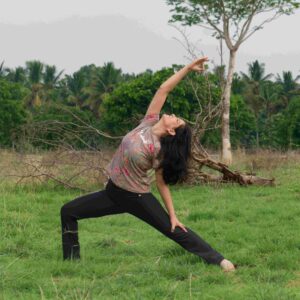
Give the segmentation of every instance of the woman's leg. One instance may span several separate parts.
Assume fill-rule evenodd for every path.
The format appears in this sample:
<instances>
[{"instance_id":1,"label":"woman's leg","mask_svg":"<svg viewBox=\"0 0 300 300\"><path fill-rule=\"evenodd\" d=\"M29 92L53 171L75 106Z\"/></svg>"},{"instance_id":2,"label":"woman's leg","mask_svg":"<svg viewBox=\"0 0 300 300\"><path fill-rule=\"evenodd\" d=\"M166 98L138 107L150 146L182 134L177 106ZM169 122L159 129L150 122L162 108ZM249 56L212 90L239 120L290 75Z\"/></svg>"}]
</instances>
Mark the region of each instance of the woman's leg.
<instances>
[{"instance_id":1,"label":"woman's leg","mask_svg":"<svg viewBox=\"0 0 300 300\"><path fill-rule=\"evenodd\" d=\"M78 220L86 218L92 218L115 214L123 213L125 211L123 209L113 202L111 200L108 196L106 190L91 193L77 198L63 205L61 209L62 242L63 250L63 259L80 258L80 247L78 237Z\"/></svg>"},{"instance_id":2,"label":"woman's leg","mask_svg":"<svg viewBox=\"0 0 300 300\"><path fill-rule=\"evenodd\" d=\"M188 232L183 231L181 228L177 227L175 228L174 232L171 232L171 225L169 215L152 193L145 193L143 194L137 194L137 197L131 197L125 201L128 203L128 212L140 219L146 222L158 230L166 236L178 243L181 246L188 251L202 258L208 263L215 264L219 264L225 258L215 250L198 235L193 231L189 228L185 226ZM129 206L129 201L131 203Z\"/></svg>"}]
</instances>

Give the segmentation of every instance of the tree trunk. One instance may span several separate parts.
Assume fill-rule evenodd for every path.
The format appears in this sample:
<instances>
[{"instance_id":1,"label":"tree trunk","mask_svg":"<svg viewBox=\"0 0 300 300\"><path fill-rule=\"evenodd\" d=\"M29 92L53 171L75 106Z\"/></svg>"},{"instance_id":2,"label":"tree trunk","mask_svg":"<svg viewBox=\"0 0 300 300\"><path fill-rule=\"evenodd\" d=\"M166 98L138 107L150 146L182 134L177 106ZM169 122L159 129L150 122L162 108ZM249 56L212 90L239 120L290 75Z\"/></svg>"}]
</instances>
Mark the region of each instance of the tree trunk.
<instances>
[{"instance_id":1,"label":"tree trunk","mask_svg":"<svg viewBox=\"0 0 300 300\"><path fill-rule=\"evenodd\" d=\"M258 116L256 116L256 145L257 151L259 148L259 129Z\"/></svg>"},{"instance_id":2,"label":"tree trunk","mask_svg":"<svg viewBox=\"0 0 300 300\"><path fill-rule=\"evenodd\" d=\"M235 67L236 51L238 50L230 50L230 56L228 70L227 77L224 90L222 96L222 104L223 108L222 113L222 162L226 164L226 165L230 165L232 162L232 156L230 138L230 100L231 90L233 75Z\"/></svg>"}]
</instances>

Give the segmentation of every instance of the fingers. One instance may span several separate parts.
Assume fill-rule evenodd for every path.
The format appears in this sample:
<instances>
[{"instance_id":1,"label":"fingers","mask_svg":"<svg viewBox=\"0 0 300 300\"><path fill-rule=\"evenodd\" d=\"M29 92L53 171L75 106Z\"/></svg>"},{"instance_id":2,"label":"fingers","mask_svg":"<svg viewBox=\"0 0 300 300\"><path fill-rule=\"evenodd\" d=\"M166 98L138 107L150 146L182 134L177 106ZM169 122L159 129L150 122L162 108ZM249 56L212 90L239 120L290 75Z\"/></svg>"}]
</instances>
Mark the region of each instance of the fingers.
<instances>
[{"instance_id":1,"label":"fingers","mask_svg":"<svg viewBox=\"0 0 300 300\"><path fill-rule=\"evenodd\" d=\"M172 225L171 232L174 232L176 226L180 227L183 231L188 232L184 225L180 223L181 224Z\"/></svg>"},{"instance_id":2,"label":"fingers","mask_svg":"<svg viewBox=\"0 0 300 300\"><path fill-rule=\"evenodd\" d=\"M205 70L205 68L201 67L196 67L192 69L198 73L203 73Z\"/></svg>"},{"instance_id":3,"label":"fingers","mask_svg":"<svg viewBox=\"0 0 300 300\"><path fill-rule=\"evenodd\" d=\"M200 65L198 64L202 65L206 62L209 61L208 57L201 57L203 58L198 58L200 59L195 60L193 64L196 65Z\"/></svg>"},{"instance_id":4,"label":"fingers","mask_svg":"<svg viewBox=\"0 0 300 300\"><path fill-rule=\"evenodd\" d=\"M205 71L205 62L209 61L208 57L203 57L201 58L200 58L195 61L194 62L191 69L199 73L201 73Z\"/></svg>"},{"instance_id":5,"label":"fingers","mask_svg":"<svg viewBox=\"0 0 300 300\"><path fill-rule=\"evenodd\" d=\"M184 225L182 224L179 226L183 231L188 232Z\"/></svg>"},{"instance_id":6,"label":"fingers","mask_svg":"<svg viewBox=\"0 0 300 300\"><path fill-rule=\"evenodd\" d=\"M204 57L202 57L197 60L198 63L201 62L209 61L208 57L206 56Z\"/></svg>"},{"instance_id":7,"label":"fingers","mask_svg":"<svg viewBox=\"0 0 300 300\"><path fill-rule=\"evenodd\" d=\"M197 69L198 72L202 72L206 69L202 66L198 68Z\"/></svg>"}]
</instances>

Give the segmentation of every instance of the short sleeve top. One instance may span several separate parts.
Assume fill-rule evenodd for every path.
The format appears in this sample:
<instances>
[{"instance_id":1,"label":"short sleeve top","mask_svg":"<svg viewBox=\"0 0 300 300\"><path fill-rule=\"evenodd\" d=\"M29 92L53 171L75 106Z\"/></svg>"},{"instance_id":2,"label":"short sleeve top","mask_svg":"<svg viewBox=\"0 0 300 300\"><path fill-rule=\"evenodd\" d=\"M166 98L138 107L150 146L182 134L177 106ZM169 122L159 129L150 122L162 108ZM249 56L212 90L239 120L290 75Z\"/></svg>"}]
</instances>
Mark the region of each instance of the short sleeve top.
<instances>
[{"instance_id":1,"label":"short sleeve top","mask_svg":"<svg viewBox=\"0 0 300 300\"><path fill-rule=\"evenodd\" d=\"M106 168L110 178L117 186L129 191L139 193L145 193L150 192L151 179L149 176L147 171L151 169L157 169L159 165L159 161L157 157L161 147L160 141L158 137L152 133L152 126L159 121L159 114L149 114L144 117L138 126L124 136L119 146L112 159Z\"/></svg>"}]
</instances>

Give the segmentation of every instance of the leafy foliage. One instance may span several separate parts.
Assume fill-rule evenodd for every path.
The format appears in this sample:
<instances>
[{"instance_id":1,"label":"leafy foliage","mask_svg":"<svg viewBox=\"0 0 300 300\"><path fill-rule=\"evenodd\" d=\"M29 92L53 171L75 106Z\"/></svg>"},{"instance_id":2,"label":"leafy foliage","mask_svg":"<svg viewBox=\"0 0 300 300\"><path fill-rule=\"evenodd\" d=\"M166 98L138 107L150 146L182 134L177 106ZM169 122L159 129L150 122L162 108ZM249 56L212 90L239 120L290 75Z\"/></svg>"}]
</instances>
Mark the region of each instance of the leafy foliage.
<instances>
[{"instance_id":1,"label":"leafy foliage","mask_svg":"<svg viewBox=\"0 0 300 300\"><path fill-rule=\"evenodd\" d=\"M22 104L21 100L26 94L26 89L20 85L16 83L12 83L7 81L3 79L0 79L0 145L5 146L12 146L12 142L11 137L13 131L17 129L18 126L26 122L27 115L25 109Z\"/></svg>"},{"instance_id":2,"label":"leafy foliage","mask_svg":"<svg viewBox=\"0 0 300 300\"><path fill-rule=\"evenodd\" d=\"M288 106L285 110L274 115L271 119L269 126L269 139L267 140L268 144L269 144L275 148L286 149L299 147L300 143L300 97L299 96L292 98Z\"/></svg>"},{"instance_id":3,"label":"leafy foliage","mask_svg":"<svg viewBox=\"0 0 300 300\"><path fill-rule=\"evenodd\" d=\"M173 74L174 70L171 68L165 68L153 74L149 72L145 72L140 74L135 78L127 82L120 84L111 94L104 98L102 107L100 108L103 116L102 120L106 127L108 129L115 133L120 132L124 133L138 123L145 113L150 102L156 91L163 82L166 79ZM172 92L169 96L165 106L164 107L163 112L175 113L187 118L189 117L190 108L183 82L181 82Z\"/></svg>"},{"instance_id":4,"label":"leafy foliage","mask_svg":"<svg viewBox=\"0 0 300 300\"><path fill-rule=\"evenodd\" d=\"M16 134L19 125L55 121L64 122L71 131L75 128L71 123L78 124L78 120L71 115L76 114L85 121L93 124L96 128L118 136L124 134L136 126L145 113L152 98L161 84L183 66L173 64L170 68L163 68L155 72L149 69L139 74L125 74L110 62L102 66L88 65L82 67L71 75L63 75L53 66L49 66L38 61L27 62L26 68L20 67L10 69L1 64L0 94L1 108L0 121L1 126L0 141L1 146L13 146L13 134ZM249 69L247 74L235 74L233 80L230 113L231 138L233 147L256 147L259 139L259 147L269 147L286 149L299 147L299 96L300 89L298 81L299 77L292 74L288 71L284 71L273 80L265 70L265 65L260 62L256 61L248 64ZM218 104L221 98L221 88L225 68L219 67L203 76L192 72L170 93L161 113L173 113L187 120L194 122L197 115L201 110L205 118L209 110L209 106ZM217 116L208 127L203 136L201 142L207 147L219 148L221 143L220 136L220 120ZM88 144L102 144L103 140L92 135L81 132L78 136ZM59 135L49 131L42 136L48 141L59 141ZM83 144L67 137L68 142L74 147L81 148ZM32 146L46 148L51 147L35 141Z\"/></svg>"},{"instance_id":5,"label":"leafy foliage","mask_svg":"<svg viewBox=\"0 0 300 300\"><path fill-rule=\"evenodd\" d=\"M273 10L280 14L289 14L293 13L294 9L299 7L299 1L284 0L286 1L278 0L266 0L262 1L258 0L252 1L246 0L239 0L223 1L219 0L215 1L205 0L190 0L186 1L178 0L167 0L166 3L172 7L171 12L173 13L170 22L180 22L184 25L190 26L195 24L204 23L208 25L215 24L212 27L216 26L222 22L225 16L231 23L232 25L236 25L240 22L248 18L252 13L261 13Z\"/></svg>"}]
</instances>

